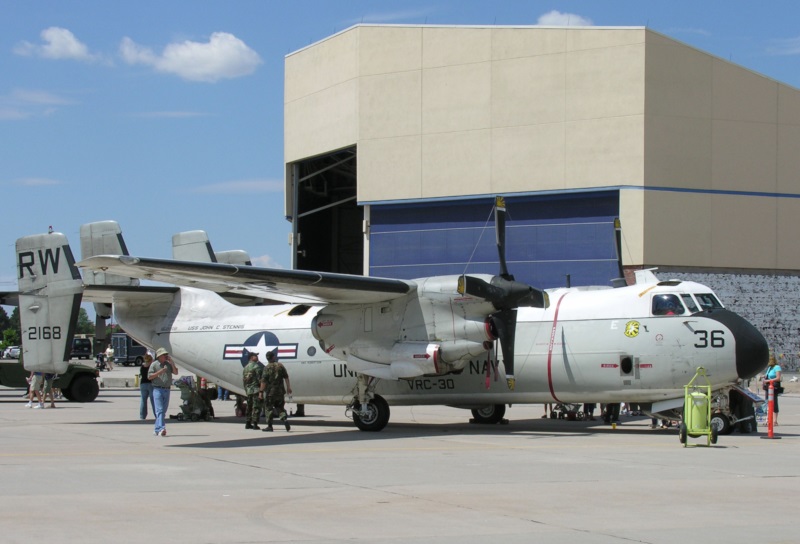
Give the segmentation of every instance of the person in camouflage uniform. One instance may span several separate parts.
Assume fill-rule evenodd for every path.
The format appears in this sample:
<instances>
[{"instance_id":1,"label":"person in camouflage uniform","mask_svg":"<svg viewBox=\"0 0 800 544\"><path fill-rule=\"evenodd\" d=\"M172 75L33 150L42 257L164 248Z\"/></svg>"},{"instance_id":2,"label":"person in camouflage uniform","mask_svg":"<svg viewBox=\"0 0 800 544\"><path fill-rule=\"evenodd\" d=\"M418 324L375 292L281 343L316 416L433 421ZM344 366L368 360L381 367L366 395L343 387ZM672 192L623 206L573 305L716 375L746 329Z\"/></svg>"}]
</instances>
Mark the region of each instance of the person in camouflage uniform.
<instances>
[{"instance_id":1,"label":"person in camouflage uniform","mask_svg":"<svg viewBox=\"0 0 800 544\"><path fill-rule=\"evenodd\" d=\"M244 429L260 429L258 422L262 408L260 388L264 366L258 359L258 353L250 352L248 364L243 368L243 381L245 392L247 396L246 424Z\"/></svg>"},{"instance_id":2,"label":"person in camouflage uniform","mask_svg":"<svg viewBox=\"0 0 800 544\"><path fill-rule=\"evenodd\" d=\"M284 395L287 394L291 395L292 391L288 374L284 366L278 362L274 350L267 353L268 363L264 369L261 380L260 390L262 397L266 396L265 407L267 411L267 427L264 431L273 431L272 422L275 415L283 422L287 431L291 428L288 422L287 415L284 406Z\"/></svg>"}]
</instances>

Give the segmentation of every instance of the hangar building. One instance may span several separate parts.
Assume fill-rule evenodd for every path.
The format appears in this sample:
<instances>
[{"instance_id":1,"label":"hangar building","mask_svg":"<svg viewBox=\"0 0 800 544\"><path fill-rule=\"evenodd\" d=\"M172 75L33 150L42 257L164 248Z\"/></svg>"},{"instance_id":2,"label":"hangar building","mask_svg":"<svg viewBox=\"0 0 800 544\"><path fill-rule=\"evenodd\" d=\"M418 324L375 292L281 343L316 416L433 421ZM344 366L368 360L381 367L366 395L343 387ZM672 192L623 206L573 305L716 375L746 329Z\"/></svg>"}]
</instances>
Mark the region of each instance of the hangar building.
<instances>
[{"instance_id":1,"label":"hangar building","mask_svg":"<svg viewBox=\"0 0 800 544\"><path fill-rule=\"evenodd\" d=\"M505 195L509 211L507 238L509 269L518 279L543 288L571 285L607 285L620 275L613 218L620 217L623 232L621 258L627 277L634 269L658 267L660 277L690 278L712 286L734 310L757 323L778 353L797 354L800 253L800 91L643 27L479 27L408 25L357 25L288 55L285 60L285 115L286 215L292 222L293 268L405 278L498 271L491 212L494 194Z\"/></svg>"}]
</instances>

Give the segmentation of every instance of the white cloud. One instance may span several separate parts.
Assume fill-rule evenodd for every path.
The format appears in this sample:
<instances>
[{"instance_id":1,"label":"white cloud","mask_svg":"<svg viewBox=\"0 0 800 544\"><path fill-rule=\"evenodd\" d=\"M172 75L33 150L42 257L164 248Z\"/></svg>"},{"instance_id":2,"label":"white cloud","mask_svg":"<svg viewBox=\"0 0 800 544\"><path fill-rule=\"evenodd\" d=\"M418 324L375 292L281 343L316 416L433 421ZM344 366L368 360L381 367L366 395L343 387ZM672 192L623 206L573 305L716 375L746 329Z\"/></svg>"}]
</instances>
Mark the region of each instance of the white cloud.
<instances>
[{"instance_id":1,"label":"white cloud","mask_svg":"<svg viewBox=\"0 0 800 544\"><path fill-rule=\"evenodd\" d=\"M774 45L767 48L767 53L775 55L796 55L800 54L800 36L795 38L783 39L774 41Z\"/></svg>"},{"instance_id":2,"label":"white cloud","mask_svg":"<svg viewBox=\"0 0 800 544\"><path fill-rule=\"evenodd\" d=\"M265 193L282 192L284 189L284 181L264 179L255 179L253 180L240 180L224 182L197 187L193 192L200 193L227 194L244 194Z\"/></svg>"},{"instance_id":3,"label":"white cloud","mask_svg":"<svg viewBox=\"0 0 800 544\"><path fill-rule=\"evenodd\" d=\"M0 121L11 121L22 120L34 117L43 117L51 115L57 111L56 106L69 105L76 102L46 91L25 89L14 89L7 95L0 95Z\"/></svg>"},{"instance_id":4,"label":"white cloud","mask_svg":"<svg viewBox=\"0 0 800 544\"><path fill-rule=\"evenodd\" d=\"M269 255L263 255L251 259L252 264L257 267L270 268L276 268L281 269L284 267Z\"/></svg>"},{"instance_id":5,"label":"white cloud","mask_svg":"<svg viewBox=\"0 0 800 544\"><path fill-rule=\"evenodd\" d=\"M187 41L172 43L166 46L161 54L154 53L152 49L139 45L126 36L120 44L120 55L128 64L141 64L153 67L157 71L176 75L189 81L215 82L221 79L241 77L253 73L262 61L259 55L234 35L222 32L215 32L206 43Z\"/></svg>"},{"instance_id":6,"label":"white cloud","mask_svg":"<svg viewBox=\"0 0 800 544\"><path fill-rule=\"evenodd\" d=\"M556 10L553 10L540 16L537 21L537 25L548 26L593 26L594 23L589 19L576 14L568 13L563 13Z\"/></svg>"},{"instance_id":7,"label":"white cloud","mask_svg":"<svg viewBox=\"0 0 800 544\"><path fill-rule=\"evenodd\" d=\"M136 117L153 118L188 118L208 116L209 114L205 113L188 111L155 111L151 112L146 112L131 114Z\"/></svg>"},{"instance_id":8,"label":"white cloud","mask_svg":"<svg viewBox=\"0 0 800 544\"><path fill-rule=\"evenodd\" d=\"M55 185L59 185L63 183L62 181L48 178L21 178L13 181L14 184L23 186L28 187L51 186Z\"/></svg>"},{"instance_id":9,"label":"white cloud","mask_svg":"<svg viewBox=\"0 0 800 544\"><path fill-rule=\"evenodd\" d=\"M79 41L71 31L58 27L49 27L40 33L43 44L35 44L25 41L21 42L14 47L14 53L24 56L36 56L49 59L60 60L64 59L91 62L98 60L100 56L90 53L86 45Z\"/></svg>"},{"instance_id":10,"label":"white cloud","mask_svg":"<svg viewBox=\"0 0 800 544\"><path fill-rule=\"evenodd\" d=\"M32 116L32 113L18 108L6 107L0 107L0 121L13 121L26 119Z\"/></svg>"},{"instance_id":11,"label":"white cloud","mask_svg":"<svg viewBox=\"0 0 800 544\"><path fill-rule=\"evenodd\" d=\"M41 105L64 105L73 104L74 102L65 98L46 91L25 89L14 89L9 96L11 100L22 103Z\"/></svg>"}]
</instances>

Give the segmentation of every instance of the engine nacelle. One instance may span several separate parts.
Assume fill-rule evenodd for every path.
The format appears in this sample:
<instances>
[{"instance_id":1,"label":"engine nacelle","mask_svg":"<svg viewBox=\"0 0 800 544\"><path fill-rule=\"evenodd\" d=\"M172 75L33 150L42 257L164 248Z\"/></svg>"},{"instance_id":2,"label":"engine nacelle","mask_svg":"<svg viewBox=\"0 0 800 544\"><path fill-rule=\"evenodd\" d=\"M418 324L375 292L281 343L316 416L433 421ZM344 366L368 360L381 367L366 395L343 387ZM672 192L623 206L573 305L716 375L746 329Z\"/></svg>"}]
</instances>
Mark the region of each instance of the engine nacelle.
<instances>
[{"instance_id":1,"label":"engine nacelle","mask_svg":"<svg viewBox=\"0 0 800 544\"><path fill-rule=\"evenodd\" d=\"M348 368L357 372L385 379L411 378L426 375L442 375L465 368L469 357L485 352L490 345L466 341L456 341L441 344L420 342L398 342L389 347L370 345L352 346L347 357Z\"/></svg>"},{"instance_id":2,"label":"engine nacelle","mask_svg":"<svg viewBox=\"0 0 800 544\"><path fill-rule=\"evenodd\" d=\"M319 341L325 341L341 330L344 329L347 321L344 317L334 314L319 313L313 318L311 329L312 335Z\"/></svg>"}]
</instances>

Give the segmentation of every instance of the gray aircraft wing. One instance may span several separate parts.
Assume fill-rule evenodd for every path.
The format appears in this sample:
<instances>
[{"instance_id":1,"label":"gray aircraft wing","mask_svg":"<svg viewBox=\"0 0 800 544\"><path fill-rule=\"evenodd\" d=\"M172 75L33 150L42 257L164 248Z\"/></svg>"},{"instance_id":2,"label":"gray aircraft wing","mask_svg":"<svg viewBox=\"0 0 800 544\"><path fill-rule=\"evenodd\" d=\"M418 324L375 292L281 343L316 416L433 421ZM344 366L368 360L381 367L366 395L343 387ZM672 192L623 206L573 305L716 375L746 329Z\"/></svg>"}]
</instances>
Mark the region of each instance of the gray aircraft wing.
<instances>
[{"instance_id":1,"label":"gray aircraft wing","mask_svg":"<svg viewBox=\"0 0 800 544\"><path fill-rule=\"evenodd\" d=\"M4 306L15 306L19 305L19 293L15 291L5 291L0 294L0 303Z\"/></svg>"},{"instance_id":2,"label":"gray aircraft wing","mask_svg":"<svg viewBox=\"0 0 800 544\"><path fill-rule=\"evenodd\" d=\"M372 303L400 297L414 290L417 286L413 281L319 272L263 268L243 265L143 258L120 255L101 255L88 258L78 263L79 267L111 274L209 290L222 294L236 294L242 296L289 302L330 303Z\"/></svg>"},{"instance_id":3,"label":"gray aircraft wing","mask_svg":"<svg viewBox=\"0 0 800 544\"><path fill-rule=\"evenodd\" d=\"M0 292L0 305L18 306L18 300L19 292Z\"/></svg>"}]
</instances>

